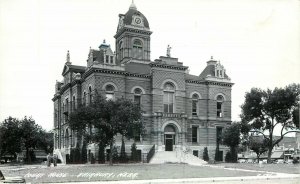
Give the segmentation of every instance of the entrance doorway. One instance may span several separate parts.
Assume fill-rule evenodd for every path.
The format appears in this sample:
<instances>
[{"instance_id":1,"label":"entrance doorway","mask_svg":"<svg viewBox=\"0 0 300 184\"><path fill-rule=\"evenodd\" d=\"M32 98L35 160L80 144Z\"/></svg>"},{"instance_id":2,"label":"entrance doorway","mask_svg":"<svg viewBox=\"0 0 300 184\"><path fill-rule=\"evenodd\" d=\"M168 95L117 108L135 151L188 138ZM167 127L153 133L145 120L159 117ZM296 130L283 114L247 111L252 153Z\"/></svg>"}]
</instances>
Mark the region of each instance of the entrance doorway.
<instances>
[{"instance_id":1,"label":"entrance doorway","mask_svg":"<svg viewBox=\"0 0 300 184\"><path fill-rule=\"evenodd\" d=\"M176 135L175 128L171 125L169 125L165 127L164 134L165 151L173 151L173 145L175 145Z\"/></svg>"},{"instance_id":2,"label":"entrance doorway","mask_svg":"<svg viewBox=\"0 0 300 184\"><path fill-rule=\"evenodd\" d=\"M173 151L173 146L175 143L175 134L165 134L165 151Z\"/></svg>"}]
</instances>

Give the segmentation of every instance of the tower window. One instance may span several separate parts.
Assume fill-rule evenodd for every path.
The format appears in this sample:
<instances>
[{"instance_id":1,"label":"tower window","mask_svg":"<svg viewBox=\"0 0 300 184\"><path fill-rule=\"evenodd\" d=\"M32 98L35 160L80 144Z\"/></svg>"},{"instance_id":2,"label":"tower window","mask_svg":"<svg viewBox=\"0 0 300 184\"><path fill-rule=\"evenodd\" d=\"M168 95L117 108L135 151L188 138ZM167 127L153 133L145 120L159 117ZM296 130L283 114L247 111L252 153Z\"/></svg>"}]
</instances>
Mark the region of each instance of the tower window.
<instances>
[{"instance_id":1,"label":"tower window","mask_svg":"<svg viewBox=\"0 0 300 184\"><path fill-rule=\"evenodd\" d=\"M114 95L115 87L113 85L109 84L105 87L106 93L106 99L109 100L114 100Z\"/></svg>"},{"instance_id":2,"label":"tower window","mask_svg":"<svg viewBox=\"0 0 300 184\"><path fill-rule=\"evenodd\" d=\"M223 105L224 99L222 95L218 95L217 98L217 117L223 117Z\"/></svg>"},{"instance_id":3,"label":"tower window","mask_svg":"<svg viewBox=\"0 0 300 184\"><path fill-rule=\"evenodd\" d=\"M133 43L133 57L137 59L141 59L143 58L143 54L142 49L143 51L143 45L141 40L137 39L135 39Z\"/></svg>"},{"instance_id":4,"label":"tower window","mask_svg":"<svg viewBox=\"0 0 300 184\"><path fill-rule=\"evenodd\" d=\"M163 103L164 105L164 112L169 113L173 113L174 109L174 96L175 88L173 84L168 82L168 83L165 84L164 89Z\"/></svg>"}]
</instances>

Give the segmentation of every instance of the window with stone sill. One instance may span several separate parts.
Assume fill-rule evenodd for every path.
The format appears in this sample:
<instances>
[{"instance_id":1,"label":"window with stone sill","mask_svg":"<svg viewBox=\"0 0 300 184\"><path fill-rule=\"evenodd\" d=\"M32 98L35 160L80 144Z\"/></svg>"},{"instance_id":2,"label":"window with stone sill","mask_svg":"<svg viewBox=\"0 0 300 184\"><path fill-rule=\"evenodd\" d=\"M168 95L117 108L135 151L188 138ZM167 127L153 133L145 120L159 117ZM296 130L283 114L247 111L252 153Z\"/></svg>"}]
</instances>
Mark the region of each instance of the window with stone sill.
<instances>
[{"instance_id":1,"label":"window with stone sill","mask_svg":"<svg viewBox=\"0 0 300 184\"><path fill-rule=\"evenodd\" d=\"M106 93L106 100L114 100L115 96L114 94L115 88L113 85L109 84L105 87Z\"/></svg>"},{"instance_id":2,"label":"window with stone sill","mask_svg":"<svg viewBox=\"0 0 300 184\"><path fill-rule=\"evenodd\" d=\"M198 115L198 102L199 98L198 94L193 94L192 99L192 115L196 115L194 116Z\"/></svg>"},{"instance_id":3,"label":"window with stone sill","mask_svg":"<svg viewBox=\"0 0 300 184\"><path fill-rule=\"evenodd\" d=\"M93 103L92 102L92 89L90 85L89 87L89 104Z\"/></svg>"},{"instance_id":4,"label":"window with stone sill","mask_svg":"<svg viewBox=\"0 0 300 184\"><path fill-rule=\"evenodd\" d=\"M142 59L143 57L143 45L141 40L137 39L135 39L133 43L133 58Z\"/></svg>"},{"instance_id":5,"label":"window with stone sill","mask_svg":"<svg viewBox=\"0 0 300 184\"><path fill-rule=\"evenodd\" d=\"M194 126L192 128L192 143L197 143L198 142L197 138L198 136L198 127Z\"/></svg>"},{"instance_id":6,"label":"window with stone sill","mask_svg":"<svg viewBox=\"0 0 300 184\"><path fill-rule=\"evenodd\" d=\"M175 88L173 84L169 82L164 85L164 93L163 97L164 111L166 113L173 113L174 111L174 98Z\"/></svg>"},{"instance_id":7,"label":"window with stone sill","mask_svg":"<svg viewBox=\"0 0 300 184\"><path fill-rule=\"evenodd\" d=\"M136 88L134 91L134 103L140 107L141 103L141 99L142 91L140 88Z\"/></svg>"}]
</instances>

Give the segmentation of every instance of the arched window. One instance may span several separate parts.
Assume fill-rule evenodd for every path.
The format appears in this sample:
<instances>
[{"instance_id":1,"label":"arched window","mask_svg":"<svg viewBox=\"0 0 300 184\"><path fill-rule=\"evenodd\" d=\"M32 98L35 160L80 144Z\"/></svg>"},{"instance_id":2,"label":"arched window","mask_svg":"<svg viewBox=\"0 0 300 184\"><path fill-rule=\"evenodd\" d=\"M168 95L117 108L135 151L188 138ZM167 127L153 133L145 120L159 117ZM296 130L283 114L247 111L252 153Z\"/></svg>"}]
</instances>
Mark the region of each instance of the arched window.
<instances>
[{"instance_id":1,"label":"arched window","mask_svg":"<svg viewBox=\"0 0 300 184\"><path fill-rule=\"evenodd\" d=\"M89 87L89 104L93 103L92 102L92 89L90 85Z\"/></svg>"},{"instance_id":2,"label":"arched window","mask_svg":"<svg viewBox=\"0 0 300 184\"><path fill-rule=\"evenodd\" d=\"M136 88L134 91L134 103L140 107L141 101L142 90L140 88Z\"/></svg>"},{"instance_id":3,"label":"arched window","mask_svg":"<svg viewBox=\"0 0 300 184\"><path fill-rule=\"evenodd\" d=\"M218 95L217 98L217 117L223 117L223 105L224 99L222 95Z\"/></svg>"},{"instance_id":4,"label":"arched window","mask_svg":"<svg viewBox=\"0 0 300 184\"><path fill-rule=\"evenodd\" d=\"M143 59L143 51L142 53L143 49L143 45L141 40L137 39L135 39L133 43L133 58L139 59Z\"/></svg>"},{"instance_id":5,"label":"arched window","mask_svg":"<svg viewBox=\"0 0 300 184\"><path fill-rule=\"evenodd\" d=\"M198 110L198 101L199 97L198 94L193 94L192 97L192 115L197 115L198 113L197 114Z\"/></svg>"},{"instance_id":6,"label":"arched window","mask_svg":"<svg viewBox=\"0 0 300 184\"><path fill-rule=\"evenodd\" d=\"M108 85L107 84L105 88L106 94L106 99L109 100L114 100L114 95L115 87L113 85L109 84Z\"/></svg>"},{"instance_id":7,"label":"arched window","mask_svg":"<svg viewBox=\"0 0 300 184\"><path fill-rule=\"evenodd\" d=\"M174 98L175 88L173 84L169 82L167 82L164 86L164 93L163 97L164 111L166 113L173 113L174 111Z\"/></svg>"}]
</instances>

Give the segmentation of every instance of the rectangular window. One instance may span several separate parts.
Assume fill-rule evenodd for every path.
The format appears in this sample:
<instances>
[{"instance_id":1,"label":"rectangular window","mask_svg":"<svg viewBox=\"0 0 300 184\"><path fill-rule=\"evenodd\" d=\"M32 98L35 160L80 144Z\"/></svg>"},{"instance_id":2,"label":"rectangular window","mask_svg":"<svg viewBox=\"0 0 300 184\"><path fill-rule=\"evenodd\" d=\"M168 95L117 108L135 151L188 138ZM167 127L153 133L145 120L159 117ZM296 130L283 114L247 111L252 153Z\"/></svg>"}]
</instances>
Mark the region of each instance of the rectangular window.
<instances>
[{"instance_id":1,"label":"rectangular window","mask_svg":"<svg viewBox=\"0 0 300 184\"><path fill-rule=\"evenodd\" d=\"M197 115L197 102L198 101L194 100L192 102L192 115Z\"/></svg>"},{"instance_id":2,"label":"rectangular window","mask_svg":"<svg viewBox=\"0 0 300 184\"><path fill-rule=\"evenodd\" d=\"M109 55L106 55L106 59L105 63L109 63Z\"/></svg>"},{"instance_id":3,"label":"rectangular window","mask_svg":"<svg viewBox=\"0 0 300 184\"><path fill-rule=\"evenodd\" d=\"M192 141L193 143L197 143L198 132L198 128L196 127L192 127Z\"/></svg>"},{"instance_id":4,"label":"rectangular window","mask_svg":"<svg viewBox=\"0 0 300 184\"><path fill-rule=\"evenodd\" d=\"M222 117L222 102L217 102L217 117Z\"/></svg>"},{"instance_id":5,"label":"rectangular window","mask_svg":"<svg viewBox=\"0 0 300 184\"><path fill-rule=\"evenodd\" d=\"M173 101L174 93L172 92L164 92L163 102L164 104L164 112L169 113L173 113L173 105L174 105Z\"/></svg>"},{"instance_id":6,"label":"rectangular window","mask_svg":"<svg viewBox=\"0 0 300 184\"><path fill-rule=\"evenodd\" d=\"M110 63L113 64L114 63L113 60L113 56L110 56Z\"/></svg>"},{"instance_id":7,"label":"rectangular window","mask_svg":"<svg viewBox=\"0 0 300 184\"><path fill-rule=\"evenodd\" d=\"M140 107L141 101L141 96L135 95L134 98L134 103Z\"/></svg>"},{"instance_id":8,"label":"rectangular window","mask_svg":"<svg viewBox=\"0 0 300 184\"><path fill-rule=\"evenodd\" d=\"M69 110L69 102L67 97L66 101L66 105L65 110L67 113Z\"/></svg>"}]
</instances>

